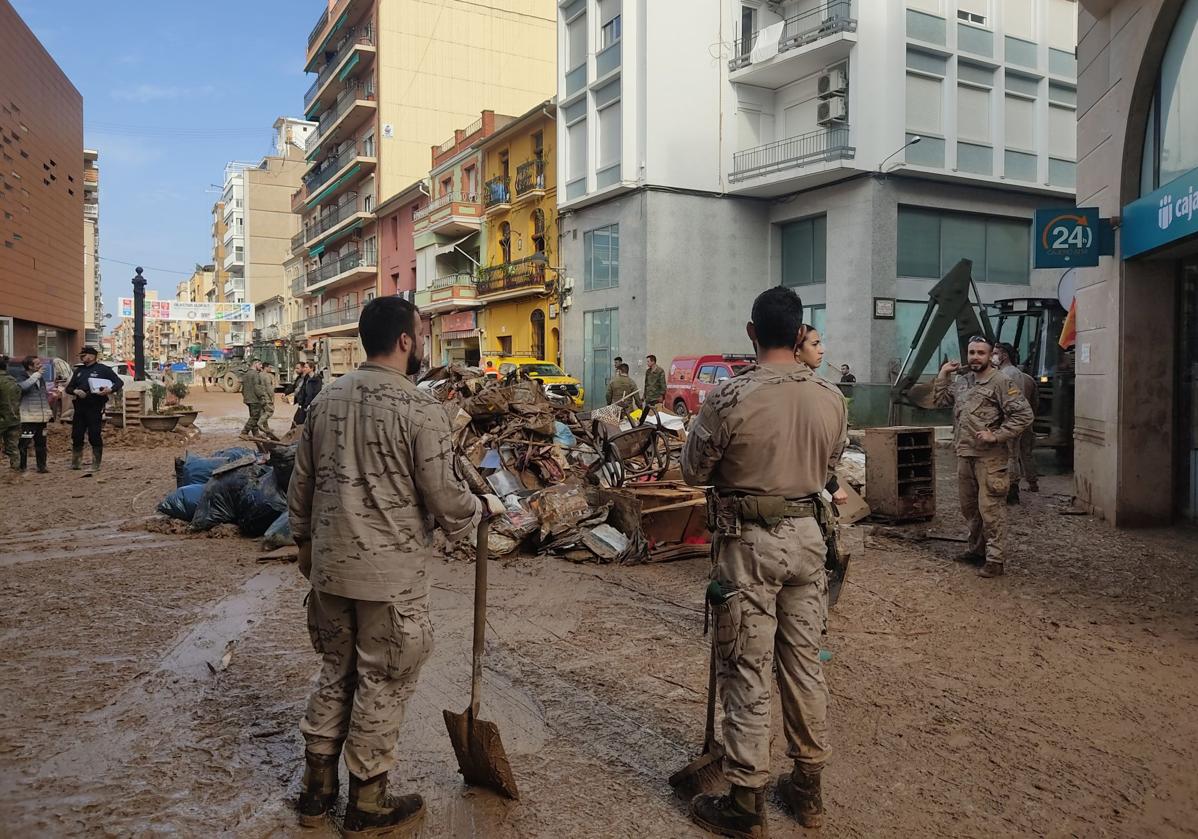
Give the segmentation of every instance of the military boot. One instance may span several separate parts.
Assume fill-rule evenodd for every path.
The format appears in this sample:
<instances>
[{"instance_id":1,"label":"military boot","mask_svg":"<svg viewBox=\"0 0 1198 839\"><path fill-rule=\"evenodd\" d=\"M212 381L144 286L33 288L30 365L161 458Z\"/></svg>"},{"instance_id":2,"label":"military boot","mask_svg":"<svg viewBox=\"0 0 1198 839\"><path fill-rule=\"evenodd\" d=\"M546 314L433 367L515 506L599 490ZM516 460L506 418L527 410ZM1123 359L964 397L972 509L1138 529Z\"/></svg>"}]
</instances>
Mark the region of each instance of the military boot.
<instances>
[{"instance_id":1,"label":"military boot","mask_svg":"<svg viewBox=\"0 0 1198 839\"><path fill-rule=\"evenodd\" d=\"M1015 505L1020 503L1020 489L1018 483L1013 481L1009 487L1006 499L1006 503L1009 505Z\"/></svg>"},{"instance_id":2,"label":"military boot","mask_svg":"<svg viewBox=\"0 0 1198 839\"><path fill-rule=\"evenodd\" d=\"M783 776L778 780L777 788L779 796L796 820L805 828L818 828L823 826L823 808L820 771L808 772L796 765L789 776Z\"/></svg>"},{"instance_id":3,"label":"military boot","mask_svg":"<svg viewBox=\"0 0 1198 839\"><path fill-rule=\"evenodd\" d=\"M342 831L345 839L362 839L392 835L397 830L414 830L422 823L425 813L425 806L422 797L414 794L394 797L387 794L387 774L383 773L364 781L350 774L348 801Z\"/></svg>"},{"instance_id":4,"label":"military boot","mask_svg":"<svg viewBox=\"0 0 1198 839\"><path fill-rule=\"evenodd\" d=\"M322 755L305 751L305 769L298 805L300 823L307 827L318 827L335 807L339 791L338 764L340 755Z\"/></svg>"},{"instance_id":5,"label":"military boot","mask_svg":"<svg viewBox=\"0 0 1198 839\"><path fill-rule=\"evenodd\" d=\"M990 578L1001 576L1004 574L1004 564L1001 562L990 561L988 560L978 572L979 577Z\"/></svg>"},{"instance_id":6,"label":"military boot","mask_svg":"<svg viewBox=\"0 0 1198 839\"><path fill-rule=\"evenodd\" d=\"M82 445L78 447L73 447L72 451L71 470L80 470L82 467L82 462L83 450Z\"/></svg>"},{"instance_id":7,"label":"military boot","mask_svg":"<svg viewBox=\"0 0 1198 839\"><path fill-rule=\"evenodd\" d=\"M28 447L26 446L19 449L19 463L18 467L19 471L23 472L27 471L28 459Z\"/></svg>"},{"instance_id":8,"label":"military boot","mask_svg":"<svg viewBox=\"0 0 1198 839\"><path fill-rule=\"evenodd\" d=\"M103 452L103 446L92 446L93 459L91 469L92 472L98 472L101 467Z\"/></svg>"},{"instance_id":9,"label":"military boot","mask_svg":"<svg viewBox=\"0 0 1198 839\"><path fill-rule=\"evenodd\" d=\"M765 808L764 790L733 785L727 795L698 795L691 802L689 811L692 821L705 830L718 835L748 839L765 839L768 835Z\"/></svg>"}]
</instances>

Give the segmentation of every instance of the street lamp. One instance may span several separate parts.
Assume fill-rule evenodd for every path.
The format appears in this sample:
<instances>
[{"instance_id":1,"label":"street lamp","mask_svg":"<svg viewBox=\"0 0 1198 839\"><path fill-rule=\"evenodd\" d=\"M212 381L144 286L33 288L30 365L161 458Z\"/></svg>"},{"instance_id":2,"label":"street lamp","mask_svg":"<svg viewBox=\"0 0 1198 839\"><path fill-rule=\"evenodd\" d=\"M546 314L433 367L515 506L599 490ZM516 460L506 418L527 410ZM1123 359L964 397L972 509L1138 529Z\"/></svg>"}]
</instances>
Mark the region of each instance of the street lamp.
<instances>
[{"instance_id":1,"label":"street lamp","mask_svg":"<svg viewBox=\"0 0 1198 839\"><path fill-rule=\"evenodd\" d=\"M922 139L920 135L915 135L900 148L883 159L879 165L877 170L877 174L884 177L886 173L884 169L885 164L892 158L905 150L909 147L919 143Z\"/></svg>"}]
</instances>

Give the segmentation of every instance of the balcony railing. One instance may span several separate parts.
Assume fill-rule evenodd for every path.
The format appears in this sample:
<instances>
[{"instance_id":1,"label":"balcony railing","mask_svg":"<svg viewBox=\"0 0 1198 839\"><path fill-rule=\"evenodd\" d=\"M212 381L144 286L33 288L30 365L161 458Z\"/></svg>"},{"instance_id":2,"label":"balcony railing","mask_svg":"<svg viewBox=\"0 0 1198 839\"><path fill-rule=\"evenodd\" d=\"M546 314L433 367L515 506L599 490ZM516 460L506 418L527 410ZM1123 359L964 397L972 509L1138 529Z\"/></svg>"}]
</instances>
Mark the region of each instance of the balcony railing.
<instances>
[{"instance_id":1,"label":"balcony railing","mask_svg":"<svg viewBox=\"0 0 1198 839\"><path fill-rule=\"evenodd\" d=\"M357 251L353 251L337 260L329 262L306 274L306 285L309 289L318 284L329 280L341 274L360 267L372 267L377 265L377 255L372 253L364 253Z\"/></svg>"},{"instance_id":2,"label":"balcony railing","mask_svg":"<svg viewBox=\"0 0 1198 839\"><path fill-rule=\"evenodd\" d=\"M515 188L517 196L524 195L532 190L545 190L545 161L541 159L534 159L519 165L517 169Z\"/></svg>"},{"instance_id":3,"label":"balcony railing","mask_svg":"<svg viewBox=\"0 0 1198 839\"><path fill-rule=\"evenodd\" d=\"M291 197L291 208L293 213L299 213L307 199L309 194L306 187L301 186L301 188L294 192Z\"/></svg>"},{"instance_id":4,"label":"balcony railing","mask_svg":"<svg viewBox=\"0 0 1198 839\"><path fill-rule=\"evenodd\" d=\"M301 329L306 332L321 329L327 329L357 323L362 309L362 305L355 305L328 312L324 312L303 320Z\"/></svg>"},{"instance_id":5,"label":"balcony railing","mask_svg":"<svg viewBox=\"0 0 1198 839\"><path fill-rule=\"evenodd\" d=\"M483 203L486 208L502 204L509 204L511 200L510 179L502 176L498 176L485 182L483 193Z\"/></svg>"},{"instance_id":6,"label":"balcony railing","mask_svg":"<svg viewBox=\"0 0 1198 839\"><path fill-rule=\"evenodd\" d=\"M306 279L305 274L302 273L291 280L290 287L292 297L299 297L304 296Z\"/></svg>"},{"instance_id":7,"label":"balcony railing","mask_svg":"<svg viewBox=\"0 0 1198 839\"><path fill-rule=\"evenodd\" d=\"M348 193L347 198L343 203L320 216L308 229L308 239L317 236L334 227L355 214L364 211L358 201L357 193Z\"/></svg>"},{"instance_id":8,"label":"balcony railing","mask_svg":"<svg viewBox=\"0 0 1198 839\"><path fill-rule=\"evenodd\" d=\"M300 248L309 237L307 229L303 229L291 238L291 249L293 252Z\"/></svg>"},{"instance_id":9,"label":"balcony railing","mask_svg":"<svg viewBox=\"0 0 1198 839\"><path fill-rule=\"evenodd\" d=\"M828 0L820 6L786 19L778 44L778 53L791 50L843 31L855 31L858 23L852 16L852 0ZM763 30L759 30L747 39L738 39L734 42L733 57L729 63L730 70L736 70L751 64L751 53Z\"/></svg>"},{"instance_id":10,"label":"balcony railing","mask_svg":"<svg viewBox=\"0 0 1198 839\"><path fill-rule=\"evenodd\" d=\"M335 157L326 159L318 169L305 177L304 182L309 194L313 194L336 173L343 168L356 157L365 156L362 144L351 144Z\"/></svg>"},{"instance_id":11,"label":"balcony railing","mask_svg":"<svg viewBox=\"0 0 1198 839\"><path fill-rule=\"evenodd\" d=\"M478 292L480 296L521 289L542 288L546 285L547 265L543 256L535 255L523 259L499 265L482 268L477 283Z\"/></svg>"},{"instance_id":12,"label":"balcony railing","mask_svg":"<svg viewBox=\"0 0 1198 839\"><path fill-rule=\"evenodd\" d=\"M849 128L845 126L826 130L822 129L795 137L781 140L748 150L734 153L732 171L730 179L735 181L813 162L853 156L855 149L850 144Z\"/></svg>"},{"instance_id":13,"label":"balcony railing","mask_svg":"<svg viewBox=\"0 0 1198 839\"><path fill-rule=\"evenodd\" d=\"M340 45L335 54L320 71L316 79L306 93L304 99L304 106L306 112L318 91L322 88L349 52L359 45L374 46L373 34L368 26L359 31L352 30Z\"/></svg>"},{"instance_id":14,"label":"balcony railing","mask_svg":"<svg viewBox=\"0 0 1198 839\"><path fill-rule=\"evenodd\" d=\"M368 90L366 85L359 82L346 87L338 97L334 109L319 116L317 138L318 142L324 139L330 129L354 104L358 100L374 101L375 96L373 92Z\"/></svg>"},{"instance_id":15,"label":"balcony railing","mask_svg":"<svg viewBox=\"0 0 1198 839\"><path fill-rule=\"evenodd\" d=\"M456 286L472 286L476 284L476 279L473 275L466 273L458 273L434 278L430 283L430 289L441 289Z\"/></svg>"},{"instance_id":16,"label":"balcony railing","mask_svg":"<svg viewBox=\"0 0 1198 839\"><path fill-rule=\"evenodd\" d=\"M329 10L327 6L318 20L315 26L311 31L307 40L307 46L310 48L320 35L328 21L329 15Z\"/></svg>"}]
</instances>

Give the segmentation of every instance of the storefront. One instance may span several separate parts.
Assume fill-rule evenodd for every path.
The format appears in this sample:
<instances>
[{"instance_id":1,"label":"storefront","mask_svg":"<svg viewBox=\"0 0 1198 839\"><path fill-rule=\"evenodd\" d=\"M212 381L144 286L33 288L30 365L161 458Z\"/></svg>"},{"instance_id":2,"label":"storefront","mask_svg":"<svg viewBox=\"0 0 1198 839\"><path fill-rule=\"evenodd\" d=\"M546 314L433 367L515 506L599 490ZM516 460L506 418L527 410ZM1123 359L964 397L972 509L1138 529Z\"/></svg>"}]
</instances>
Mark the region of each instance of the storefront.
<instances>
[{"instance_id":1,"label":"storefront","mask_svg":"<svg viewBox=\"0 0 1198 839\"><path fill-rule=\"evenodd\" d=\"M1079 47L1078 204L1096 206L1118 224L1118 252L1097 267L1078 270L1077 388L1075 477L1078 500L1119 526L1149 526L1181 520L1198 521L1198 110L1192 106L1198 99L1198 0L1082 0L1081 43Z\"/></svg>"},{"instance_id":2,"label":"storefront","mask_svg":"<svg viewBox=\"0 0 1198 839\"><path fill-rule=\"evenodd\" d=\"M463 364L469 366L478 366L480 356L477 317L476 309L443 313L434 319L434 336L435 344L433 356L442 364Z\"/></svg>"}]
</instances>

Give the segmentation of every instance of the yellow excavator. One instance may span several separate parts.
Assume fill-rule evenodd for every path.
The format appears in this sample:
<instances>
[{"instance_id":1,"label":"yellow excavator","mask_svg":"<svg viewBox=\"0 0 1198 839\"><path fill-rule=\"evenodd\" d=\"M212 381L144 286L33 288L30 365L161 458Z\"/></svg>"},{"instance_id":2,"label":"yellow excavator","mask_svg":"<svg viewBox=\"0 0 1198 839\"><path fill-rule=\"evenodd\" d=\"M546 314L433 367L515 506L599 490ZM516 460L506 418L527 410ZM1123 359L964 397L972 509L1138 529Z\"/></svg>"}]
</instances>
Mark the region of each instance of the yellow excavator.
<instances>
[{"instance_id":1,"label":"yellow excavator","mask_svg":"<svg viewBox=\"0 0 1198 839\"><path fill-rule=\"evenodd\" d=\"M983 305L972 277L972 261L963 258L930 290L928 307L914 336L906 357L891 388L889 418L891 425L900 424L902 406L932 409L932 381L921 379L932 361L943 362L937 355L943 340L955 328L962 360L966 357L969 338L981 334L992 342L999 341L1012 344L1018 352L1021 368L1035 379L1039 388L1039 403L1035 424L1037 447L1055 448L1059 462L1072 463L1074 411L1074 374L1073 351L1060 349L1058 340L1067 313L1056 298L1010 298Z\"/></svg>"}]
</instances>

